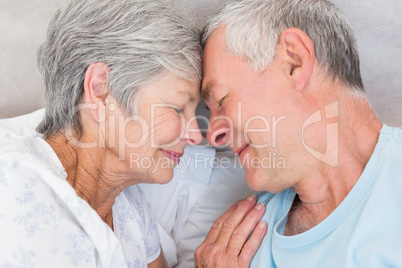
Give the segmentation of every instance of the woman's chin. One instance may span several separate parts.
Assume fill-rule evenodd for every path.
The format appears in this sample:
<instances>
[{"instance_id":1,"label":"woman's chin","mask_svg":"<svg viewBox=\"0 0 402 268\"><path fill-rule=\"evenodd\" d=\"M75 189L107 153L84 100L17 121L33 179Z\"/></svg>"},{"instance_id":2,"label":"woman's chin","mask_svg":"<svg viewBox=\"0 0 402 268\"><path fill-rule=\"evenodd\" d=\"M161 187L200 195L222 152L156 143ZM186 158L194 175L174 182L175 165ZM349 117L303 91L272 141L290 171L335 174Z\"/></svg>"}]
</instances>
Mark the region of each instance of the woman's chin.
<instances>
[{"instance_id":1,"label":"woman's chin","mask_svg":"<svg viewBox=\"0 0 402 268\"><path fill-rule=\"evenodd\" d=\"M172 179L174 174L174 167L170 168L164 167L165 168L160 167L152 174L151 175L151 183L161 184L165 184L169 183Z\"/></svg>"}]
</instances>

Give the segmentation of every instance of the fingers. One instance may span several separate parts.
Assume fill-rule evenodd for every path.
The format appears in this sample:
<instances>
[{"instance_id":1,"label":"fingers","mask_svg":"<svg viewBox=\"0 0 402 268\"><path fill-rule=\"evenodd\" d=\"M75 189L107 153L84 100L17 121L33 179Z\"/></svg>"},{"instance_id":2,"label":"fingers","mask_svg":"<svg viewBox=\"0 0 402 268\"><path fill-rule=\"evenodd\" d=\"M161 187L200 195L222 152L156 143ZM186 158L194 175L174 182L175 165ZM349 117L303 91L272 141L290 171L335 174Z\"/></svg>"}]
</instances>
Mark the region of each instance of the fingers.
<instances>
[{"instance_id":1,"label":"fingers","mask_svg":"<svg viewBox=\"0 0 402 268\"><path fill-rule=\"evenodd\" d=\"M234 212L238 206L240 201L235 202L228 210L215 221L207 235L204 241L196 250L194 254L195 260L195 267L208 267L208 260L216 256L210 256L212 247L211 247L215 242L220 233L223 224Z\"/></svg>"},{"instance_id":2,"label":"fingers","mask_svg":"<svg viewBox=\"0 0 402 268\"><path fill-rule=\"evenodd\" d=\"M207 235L205 241L207 241L211 243L216 241L221 234L221 231L226 222L233 214L237 209L239 205L242 202L246 202L252 204L251 208L256 203L256 199L254 195L251 195L244 200L240 200L235 203L222 215L215 221Z\"/></svg>"},{"instance_id":3,"label":"fingers","mask_svg":"<svg viewBox=\"0 0 402 268\"><path fill-rule=\"evenodd\" d=\"M263 216L265 212L265 207L261 202L251 210L237 228L233 231L227 248L228 254L231 254L237 257L243 249L248 238L255 228ZM258 240L260 232L256 232L258 233L254 235L254 240L251 241L251 245L254 245ZM264 232L263 236L266 234ZM259 245L258 243L257 249ZM253 254L251 257L255 255ZM262 230L256 230L261 231Z\"/></svg>"},{"instance_id":4,"label":"fingers","mask_svg":"<svg viewBox=\"0 0 402 268\"><path fill-rule=\"evenodd\" d=\"M253 258L262 242L264 238L267 231L267 224L262 221L258 223L258 224L251 236L248 240L244 245L238 258L238 262L241 268L242 267L249 267Z\"/></svg>"},{"instance_id":5,"label":"fingers","mask_svg":"<svg viewBox=\"0 0 402 268\"><path fill-rule=\"evenodd\" d=\"M226 211L213 225L205 240L195 251L195 267L248 267L253 257L262 241L267 229L267 225L264 222L259 224L258 223L265 213L265 206L262 204L256 205L257 200L253 194L246 199L239 201Z\"/></svg>"},{"instance_id":6,"label":"fingers","mask_svg":"<svg viewBox=\"0 0 402 268\"><path fill-rule=\"evenodd\" d=\"M241 200L233 213L223 222L219 236L216 241L216 243L220 244L226 247L234 232L243 221L245 218L249 218L248 213L254 209L257 200L254 195L250 195L247 199ZM239 254L242 246L246 240L246 236L241 245L238 249L237 254ZM252 229L255 227L256 223L255 223L250 230L247 235L251 233ZM239 230L240 232L245 231L245 228ZM250 220L246 221L249 222Z\"/></svg>"},{"instance_id":7,"label":"fingers","mask_svg":"<svg viewBox=\"0 0 402 268\"><path fill-rule=\"evenodd\" d=\"M211 228L206 237L205 241L209 241L212 242L216 241L217 238L219 234L223 224L233 213L237 207L239 202L238 200L237 202L233 204L230 208L215 221L211 227Z\"/></svg>"}]
</instances>

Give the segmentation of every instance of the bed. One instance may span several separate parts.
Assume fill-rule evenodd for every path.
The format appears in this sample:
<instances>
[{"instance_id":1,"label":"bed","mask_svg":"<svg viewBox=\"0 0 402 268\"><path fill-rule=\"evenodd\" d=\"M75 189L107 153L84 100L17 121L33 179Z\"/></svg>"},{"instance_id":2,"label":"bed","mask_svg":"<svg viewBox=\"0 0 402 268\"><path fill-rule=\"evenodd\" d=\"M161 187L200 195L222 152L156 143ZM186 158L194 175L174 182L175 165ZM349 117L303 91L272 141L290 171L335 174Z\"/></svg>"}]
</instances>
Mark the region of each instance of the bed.
<instances>
[{"instance_id":1,"label":"bed","mask_svg":"<svg viewBox=\"0 0 402 268\"><path fill-rule=\"evenodd\" d=\"M236 162L232 153L210 147L201 148L187 147L183 162L194 167L190 169L178 166L172 181L166 185L141 185L158 223L162 246L172 267L193 267L193 254L195 249L203 240L214 220L226 210L233 202L246 196L253 191L247 187L244 177L244 172ZM7 128L18 133L30 133L42 118L44 105L41 79L36 66L36 51L44 38L47 24L55 10L63 5L66 0L1 0L0 5L0 60L0 127ZM399 80L402 73L402 4L401 0L389 0L381 2L373 0L333 0L344 12L355 31L361 58L362 75L368 98L380 120L391 126L402 126L402 88ZM197 25L201 27L207 17L222 5L227 0L169 0L174 5L184 7ZM210 163L206 165L197 165L192 157L199 151ZM212 164L221 159L228 159L228 164L224 167ZM200 103L197 113L209 114L204 105Z\"/></svg>"}]
</instances>

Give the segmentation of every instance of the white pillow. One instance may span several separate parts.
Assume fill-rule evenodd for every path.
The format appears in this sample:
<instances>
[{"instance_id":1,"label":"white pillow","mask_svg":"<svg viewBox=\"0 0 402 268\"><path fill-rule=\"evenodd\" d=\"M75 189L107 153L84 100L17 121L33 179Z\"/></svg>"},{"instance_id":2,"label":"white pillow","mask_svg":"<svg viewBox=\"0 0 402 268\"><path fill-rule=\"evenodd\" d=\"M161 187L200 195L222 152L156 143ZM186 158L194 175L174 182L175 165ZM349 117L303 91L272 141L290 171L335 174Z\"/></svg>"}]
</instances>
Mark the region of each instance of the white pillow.
<instances>
[{"instance_id":1,"label":"white pillow","mask_svg":"<svg viewBox=\"0 0 402 268\"><path fill-rule=\"evenodd\" d=\"M249 188L246 182L244 169L240 167L240 165L231 151L224 152L216 152L215 158L217 165L213 168L207 188L192 208L182 231L182 233L177 242L178 262L177 267L194 267L194 251L203 241L215 220L220 216L235 202L246 197L250 194L255 192Z\"/></svg>"}]
</instances>

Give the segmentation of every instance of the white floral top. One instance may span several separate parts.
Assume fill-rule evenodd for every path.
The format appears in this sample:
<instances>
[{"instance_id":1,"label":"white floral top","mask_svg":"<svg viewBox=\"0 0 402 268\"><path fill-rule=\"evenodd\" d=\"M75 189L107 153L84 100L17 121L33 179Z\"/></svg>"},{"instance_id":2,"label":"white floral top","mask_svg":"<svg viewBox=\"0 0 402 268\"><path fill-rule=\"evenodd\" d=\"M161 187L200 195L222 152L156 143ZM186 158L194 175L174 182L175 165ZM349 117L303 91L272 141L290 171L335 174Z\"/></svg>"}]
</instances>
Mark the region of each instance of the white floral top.
<instances>
[{"instance_id":1,"label":"white floral top","mask_svg":"<svg viewBox=\"0 0 402 268\"><path fill-rule=\"evenodd\" d=\"M75 191L66 180L66 173L58 158L50 146L34 132L31 137L22 137L0 129L0 188L0 267L145 267L159 256L160 252L159 237L157 229L140 190L135 185L126 189L118 197L113 207L114 227L114 233L100 218L97 214L84 200L77 196Z\"/></svg>"}]
</instances>

